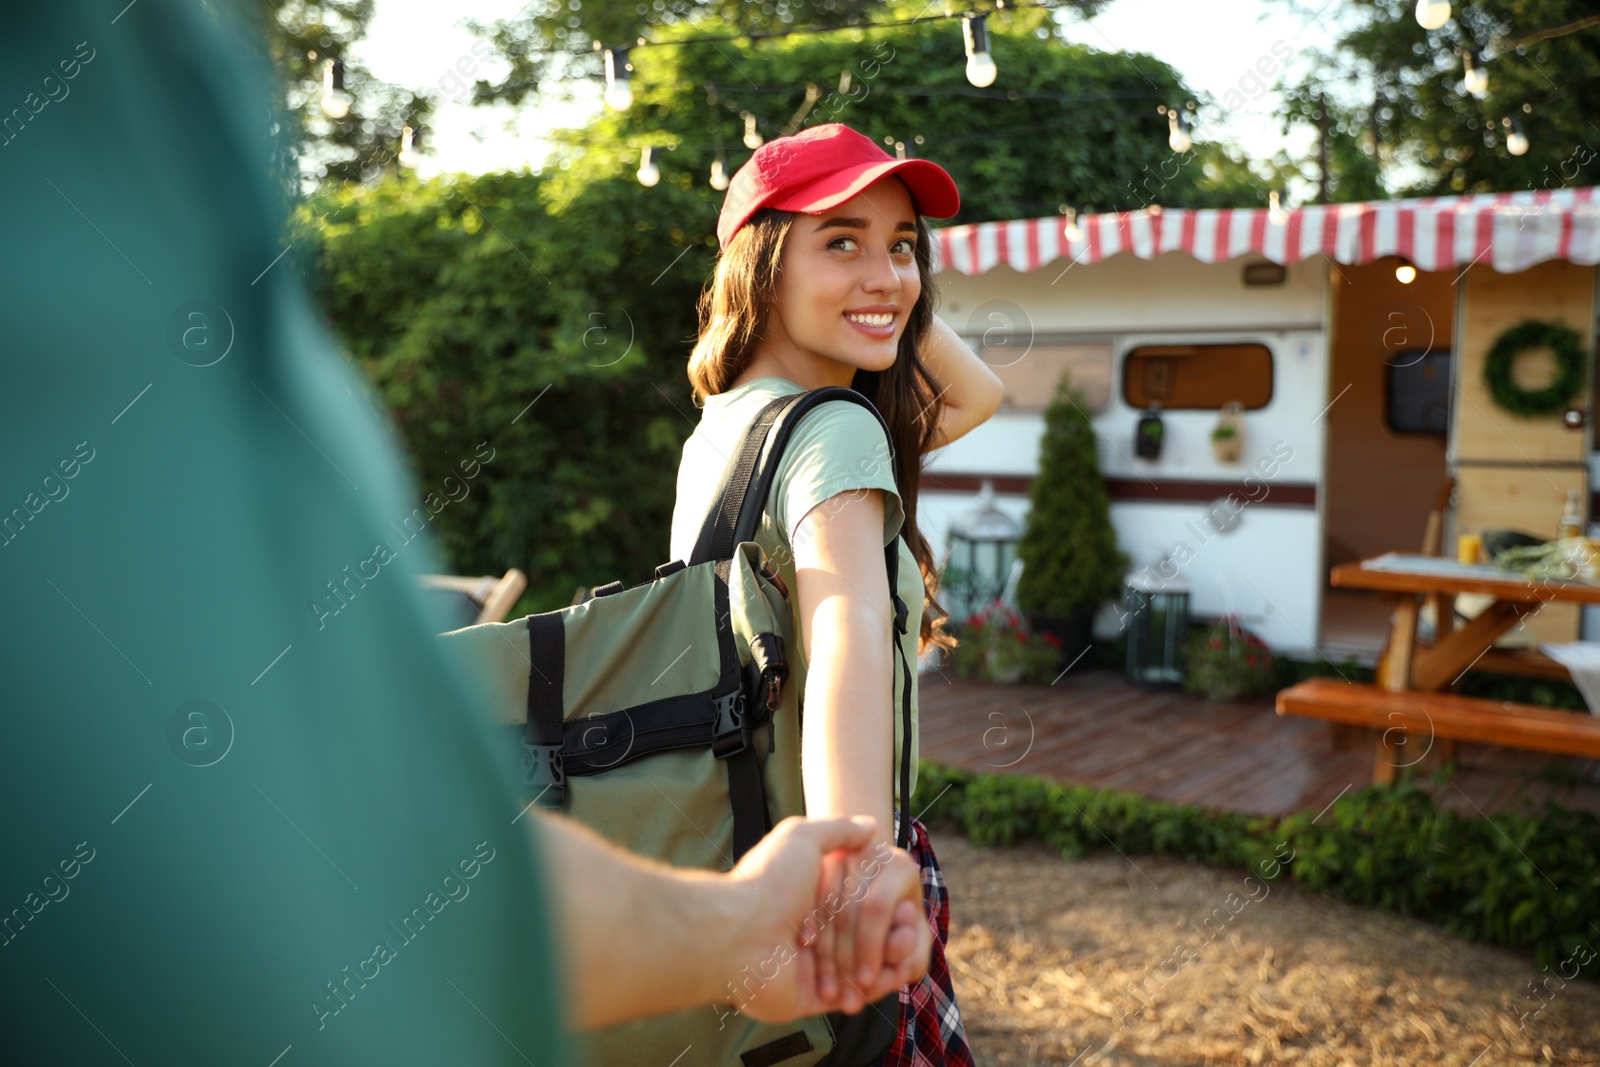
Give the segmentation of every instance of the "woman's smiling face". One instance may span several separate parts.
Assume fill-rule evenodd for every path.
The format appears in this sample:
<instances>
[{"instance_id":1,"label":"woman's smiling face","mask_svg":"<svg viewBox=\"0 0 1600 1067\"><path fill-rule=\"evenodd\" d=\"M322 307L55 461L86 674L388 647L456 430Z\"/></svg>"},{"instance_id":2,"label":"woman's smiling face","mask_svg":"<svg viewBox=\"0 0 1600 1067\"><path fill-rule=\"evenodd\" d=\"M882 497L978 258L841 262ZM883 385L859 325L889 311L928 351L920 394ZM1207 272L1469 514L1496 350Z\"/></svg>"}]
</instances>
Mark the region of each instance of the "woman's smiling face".
<instances>
[{"instance_id":1,"label":"woman's smiling face","mask_svg":"<svg viewBox=\"0 0 1600 1067\"><path fill-rule=\"evenodd\" d=\"M903 182L893 177L878 181L844 204L819 214L797 214L788 231L780 258L780 277L761 347L768 356L797 373L803 367L813 376L848 386L856 370L881 371L893 365L909 313L921 293L921 281L914 252L918 238L913 202Z\"/></svg>"}]
</instances>

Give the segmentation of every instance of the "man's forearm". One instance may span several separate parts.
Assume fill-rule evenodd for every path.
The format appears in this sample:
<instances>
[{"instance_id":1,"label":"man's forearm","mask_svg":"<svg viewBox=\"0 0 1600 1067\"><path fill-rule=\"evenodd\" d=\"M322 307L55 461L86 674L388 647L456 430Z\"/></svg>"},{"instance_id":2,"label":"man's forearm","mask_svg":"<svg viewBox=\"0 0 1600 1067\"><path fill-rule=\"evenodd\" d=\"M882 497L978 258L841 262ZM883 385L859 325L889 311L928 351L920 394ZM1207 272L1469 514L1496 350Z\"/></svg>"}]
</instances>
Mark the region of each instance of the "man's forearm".
<instances>
[{"instance_id":1,"label":"man's forearm","mask_svg":"<svg viewBox=\"0 0 1600 1067\"><path fill-rule=\"evenodd\" d=\"M749 908L741 896L748 889L729 877L671 867L624 852L578 824L556 817L534 817L544 869L561 874L549 882L558 907L569 995L568 1006L574 1026L588 1028L726 1000L725 984L736 972L729 961L741 958Z\"/></svg>"}]
</instances>

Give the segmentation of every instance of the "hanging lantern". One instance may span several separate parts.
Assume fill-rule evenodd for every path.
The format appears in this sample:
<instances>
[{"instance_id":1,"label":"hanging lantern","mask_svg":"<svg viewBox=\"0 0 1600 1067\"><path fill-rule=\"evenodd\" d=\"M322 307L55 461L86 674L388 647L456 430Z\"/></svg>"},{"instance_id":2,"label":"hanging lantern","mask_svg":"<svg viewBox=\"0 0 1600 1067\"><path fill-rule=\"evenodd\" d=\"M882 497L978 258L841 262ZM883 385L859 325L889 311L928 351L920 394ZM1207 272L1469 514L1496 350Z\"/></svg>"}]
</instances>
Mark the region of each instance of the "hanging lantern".
<instances>
[{"instance_id":1,"label":"hanging lantern","mask_svg":"<svg viewBox=\"0 0 1600 1067\"><path fill-rule=\"evenodd\" d=\"M1161 686L1181 685L1185 676L1184 646L1189 624L1189 587L1177 575L1169 556L1163 556L1159 563L1127 579L1126 594L1128 615L1127 674L1138 684ZM1175 578L1166 581L1162 575L1173 573Z\"/></svg>"},{"instance_id":2,"label":"hanging lantern","mask_svg":"<svg viewBox=\"0 0 1600 1067\"><path fill-rule=\"evenodd\" d=\"M951 582L941 588L941 598L948 591L952 618L963 618L991 603L1005 592L1015 556L1015 548L1022 532L1019 524L996 506L992 482L985 479L974 506L952 526L950 538L950 560L956 571Z\"/></svg>"},{"instance_id":3,"label":"hanging lantern","mask_svg":"<svg viewBox=\"0 0 1600 1067\"><path fill-rule=\"evenodd\" d=\"M1159 403L1152 401L1141 415L1136 427L1135 454L1141 458L1153 460L1159 458L1164 437L1164 426Z\"/></svg>"}]
</instances>

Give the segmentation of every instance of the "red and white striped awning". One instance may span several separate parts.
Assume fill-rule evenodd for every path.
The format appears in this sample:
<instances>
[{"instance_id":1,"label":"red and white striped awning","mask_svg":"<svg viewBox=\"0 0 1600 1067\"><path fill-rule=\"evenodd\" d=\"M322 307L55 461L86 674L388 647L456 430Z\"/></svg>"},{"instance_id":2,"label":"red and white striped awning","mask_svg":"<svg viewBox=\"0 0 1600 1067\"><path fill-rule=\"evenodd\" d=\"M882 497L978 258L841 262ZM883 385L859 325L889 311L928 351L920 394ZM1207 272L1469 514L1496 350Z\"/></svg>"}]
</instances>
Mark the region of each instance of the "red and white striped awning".
<instances>
[{"instance_id":1,"label":"red and white striped awning","mask_svg":"<svg viewBox=\"0 0 1600 1067\"><path fill-rule=\"evenodd\" d=\"M1544 260L1561 259L1587 265L1600 262L1600 194L1594 186L1556 190L1306 206L1274 213L1265 208L1187 210L1154 206L1136 211L1080 216L1069 234L1065 217L965 224L937 230L935 265L970 275L981 274L1004 262L1017 271L1032 271L1061 259L1089 264L1126 251L1144 259L1179 250L1210 264L1253 253L1284 265L1321 254L1343 264L1361 264L1389 255L1407 256L1420 270L1446 270L1485 260L1500 272L1517 272Z\"/></svg>"}]
</instances>

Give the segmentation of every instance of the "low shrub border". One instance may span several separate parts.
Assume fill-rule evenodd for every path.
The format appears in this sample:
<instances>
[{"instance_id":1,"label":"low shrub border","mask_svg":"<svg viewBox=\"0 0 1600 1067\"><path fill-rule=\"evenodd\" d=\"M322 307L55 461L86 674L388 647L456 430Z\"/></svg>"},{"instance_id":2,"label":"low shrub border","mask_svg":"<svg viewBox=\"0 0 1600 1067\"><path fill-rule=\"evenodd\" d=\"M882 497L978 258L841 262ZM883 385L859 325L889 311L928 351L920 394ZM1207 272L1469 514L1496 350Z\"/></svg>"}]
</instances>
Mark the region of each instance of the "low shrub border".
<instances>
[{"instance_id":1,"label":"low shrub border","mask_svg":"<svg viewBox=\"0 0 1600 1067\"><path fill-rule=\"evenodd\" d=\"M917 803L928 805L921 818L951 820L979 847L1037 841L1070 859L1110 845L1129 855L1167 854L1221 867L1247 868L1270 881L1285 877L1349 903L1367 905L1439 923L1458 936L1530 950L1539 967L1551 967L1563 978L1600 975L1600 819L1547 802L1538 812L1497 812L1492 818L1469 818L1435 807L1430 793L1409 776L1389 787L1369 786L1345 794L1324 813L1303 812L1279 818L1252 816L1149 799L1122 791L1056 783L1035 777L973 773L924 762L919 772Z\"/></svg>"}]
</instances>

